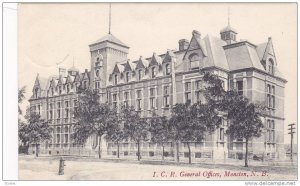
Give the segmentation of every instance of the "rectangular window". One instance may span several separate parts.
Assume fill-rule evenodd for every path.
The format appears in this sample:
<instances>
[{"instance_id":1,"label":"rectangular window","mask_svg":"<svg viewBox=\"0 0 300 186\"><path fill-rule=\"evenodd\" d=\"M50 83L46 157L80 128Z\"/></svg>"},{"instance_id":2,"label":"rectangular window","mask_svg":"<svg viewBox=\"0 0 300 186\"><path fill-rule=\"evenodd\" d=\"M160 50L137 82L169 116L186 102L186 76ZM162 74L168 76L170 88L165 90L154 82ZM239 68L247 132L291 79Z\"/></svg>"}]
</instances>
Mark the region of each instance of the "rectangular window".
<instances>
[{"instance_id":1,"label":"rectangular window","mask_svg":"<svg viewBox=\"0 0 300 186\"><path fill-rule=\"evenodd\" d=\"M124 95L124 104L127 108L129 105L129 92L125 92Z\"/></svg>"},{"instance_id":2,"label":"rectangular window","mask_svg":"<svg viewBox=\"0 0 300 186\"><path fill-rule=\"evenodd\" d=\"M201 102L202 100L201 101L202 93L203 92L197 91L196 94L197 102Z\"/></svg>"},{"instance_id":3,"label":"rectangular window","mask_svg":"<svg viewBox=\"0 0 300 186\"><path fill-rule=\"evenodd\" d=\"M272 86L268 84L267 87L267 107L271 108L275 108L275 86Z\"/></svg>"},{"instance_id":4,"label":"rectangular window","mask_svg":"<svg viewBox=\"0 0 300 186\"><path fill-rule=\"evenodd\" d=\"M169 95L169 88L171 87L167 86L164 86L164 90L163 88L164 92L163 90L164 95Z\"/></svg>"},{"instance_id":5,"label":"rectangular window","mask_svg":"<svg viewBox=\"0 0 300 186\"><path fill-rule=\"evenodd\" d=\"M137 109L139 112L142 108L141 109L142 104L141 106L142 100L142 95L140 94L142 94L141 90L137 90L136 94L137 92Z\"/></svg>"},{"instance_id":6,"label":"rectangular window","mask_svg":"<svg viewBox=\"0 0 300 186\"><path fill-rule=\"evenodd\" d=\"M191 89L191 83L190 82L186 82L185 85L185 91L190 91Z\"/></svg>"},{"instance_id":7,"label":"rectangular window","mask_svg":"<svg viewBox=\"0 0 300 186\"><path fill-rule=\"evenodd\" d=\"M117 94L113 94L113 102L112 100L113 104L113 107L116 108L117 108Z\"/></svg>"},{"instance_id":8,"label":"rectangular window","mask_svg":"<svg viewBox=\"0 0 300 186\"><path fill-rule=\"evenodd\" d=\"M224 128L220 128L220 132L219 139L220 141L224 141Z\"/></svg>"},{"instance_id":9,"label":"rectangular window","mask_svg":"<svg viewBox=\"0 0 300 186\"><path fill-rule=\"evenodd\" d=\"M127 72L126 72L125 76L126 74L125 78L126 82L129 82L130 80L130 74L131 73Z\"/></svg>"},{"instance_id":10,"label":"rectangular window","mask_svg":"<svg viewBox=\"0 0 300 186\"><path fill-rule=\"evenodd\" d=\"M165 107L169 107L170 106L169 95L165 95L164 98L164 105Z\"/></svg>"},{"instance_id":11,"label":"rectangular window","mask_svg":"<svg viewBox=\"0 0 300 186\"><path fill-rule=\"evenodd\" d=\"M185 93L185 100L187 104L191 104L191 93L189 92L187 93Z\"/></svg>"},{"instance_id":12,"label":"rectangular window","mask_svg":"<svg viewBox=\"0 0 300 186\"><path fill-rule=\"evenodd\" d=\"M243 95L243 81L239 81L235 82L237 83L237 90L239 95Z\"/></svg>"},{"instance_id":13,"label":"rectangular window","mask_svg":"<svg viewBox=\"0 0 300 186\"><path fill-rule=\"evenodd\" d=\"M201 158L201 153L200 152L196 152L195 154L195 158Z\"/></svg>"},{"instance_id":14,"label":"rectangular window","mask_svg":"<svg viewBox=\"0 0 300 186\"><path fill-rule=\"evenodd\" d=\"M118 81L118 76L116 75L114 75L114 85L117 85Z\"/></svg>"},{"instance_id":15,"label":"rectangular window","mask_svg":"<svg viewBox=\"0 0 300 186\"><path fill-rule=\"evenodd\" d=\"M142 70L140 70L142 69L138 70L138 80L141 80L142 78Z\"/></svg>"},{"instance_id":16,"label":"rectangular window","mask_svg":"<svg viewBox=\"0 0 300 186\"><path fill-rule=\"evenodd\" d=\"M150 151L149 154L150 157L153 157L154 156L154 152L152 151Z\"/></svg>"},{"instance_id":17,"label":"rectangular window","mask_svg":"<svg viewBox=\"0 0 300 186\"><path fill-rule=\"evenodd\" d=\"M150 97L154 97L155 95L155 88L150 88Z\"/></svg>"}]
</instances>

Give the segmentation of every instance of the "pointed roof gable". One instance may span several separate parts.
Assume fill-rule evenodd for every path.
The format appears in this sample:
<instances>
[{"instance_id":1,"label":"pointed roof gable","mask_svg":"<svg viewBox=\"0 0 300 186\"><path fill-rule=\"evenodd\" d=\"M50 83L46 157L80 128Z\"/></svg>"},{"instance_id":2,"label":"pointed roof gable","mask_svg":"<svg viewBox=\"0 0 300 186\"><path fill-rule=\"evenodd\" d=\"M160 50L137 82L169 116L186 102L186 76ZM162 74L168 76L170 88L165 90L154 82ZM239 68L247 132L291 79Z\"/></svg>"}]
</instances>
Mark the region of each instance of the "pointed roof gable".
<instances>
[{"instance_id":1,"label":"pointed roof gable","mask_svg":"<svg viewBox=\"0 0 300 186\"><path fill-rule=\"evenodd\" d=\"M205 45L205 42L200 38L201 36L200 32L199 32L195 30L192 33L193 36L192 37L188 47L184 55L183 59L185 58L187 53L191 50L200 49L205 57L208 55L207 52Z\"/></svg>"},{"instance_id":2,"label":"pointed roof gable","mask_svg":"<svg viewBox=\"0 0 300 186\"><path fill-rule=\"evenodd\" d=\"M270 36L268 39L268 42L260 44L257 46L256 50L259 56L259 59L263 61L266 61L268 56L269 55L273 56L276 59L276 58L273 46L272 39ZM275 61L276 65L277 63L275 59Z\"/></svg>"},{"instance_id":3,"label":"pointed roof gable","mask_svg":"<svg viewBox=\"0 0 300 186\"><path fill-rule=\"evenodd\" d=\"M126 60L128 61L124 64L121 65L124 65L124 71L134 71L136 67L136 64L130 61L130 60Z\"/></svg>"},{"instance_id":4,"label":"pointed roof gable","mask_svg":"<svg viewBox=\"0 0 300 186\"><path fill-rule=\"evenodd\" d=\"M123 72L125 68L123 64L116 64L114 68L112 73L116 74L117 73L122 73Z\"/></svg>"},{"instance_id":5,"label":"pointed roof gable","mask_svg":"<svg viewBox=\"0 0 300 186\"><path fill-rule=\"evenodd\" d=\"M110 42L115 44L120 45L126 48L129 48L126 44L121 41L113 35L112 34L108 34L98 40L91 45L100 43L105 42Z\"/></svg>"},{"instance_id":6,"label":"pointed roof gable","mask_svg":"<svg viewBox=\"0 0 300 186\"><path fill-rule=\"evenodd\" d=\"M171 62L175 57L176 59L176 56L173 51L169 50L168 50L164 57L164 58L162 63Z\"/></svg>"},{"instance_id":7,"label":"pointed roof gable","mask_svg":"<svg viewBox=\"0 0 300 186\"><path fill-rule=\"evenodd\" d=\"M150 60L149 66L157 65L161 64L161 58L154 52Z\"/></svg>"},{"instance_id":8,"label":"pointed roof gable","mask_svg":"<svg viewBox=\"0 0 300 186\"><path fill-rule=\"evenodd\" d=\"M135 64L136 62L136 69L145 68L147 68L149 65L149 61L142 58L144 57L140 56L139 60L134 62Z\"/></svg>"}]
</instances>

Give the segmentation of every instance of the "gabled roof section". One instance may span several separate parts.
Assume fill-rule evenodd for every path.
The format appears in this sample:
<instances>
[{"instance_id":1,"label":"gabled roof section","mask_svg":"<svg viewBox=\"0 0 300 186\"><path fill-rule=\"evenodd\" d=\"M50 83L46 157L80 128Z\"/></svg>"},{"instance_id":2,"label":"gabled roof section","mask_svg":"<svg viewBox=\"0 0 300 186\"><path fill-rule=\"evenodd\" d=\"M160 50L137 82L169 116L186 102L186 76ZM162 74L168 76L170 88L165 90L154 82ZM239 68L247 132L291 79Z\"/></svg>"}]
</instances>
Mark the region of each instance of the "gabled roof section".
<instances>
[{"instance_id":1,"label":"gabled roof section","mask_svg":"<svg viewBox=\"0 0 300 186\"><path fill-rule=\"evenodd\" d=\"M75 77L74 82L80 82L81 80L81 78L79 72L77 72Z\"/></svg>"},{"instance_id":2,"label":"gabled roof section","mask_svg":"<svg viewBox=\"0 0 300 186\"><path fill-rule=\"evenodd\" d=\"M142 58L144 57L140 56L139 60L134 62L132 62L136 64L136 69L147 68L149 65L149 61Z\"/></svg>"},{"instance_id":3,"label":"gabled roof section","mask_svg":"<svg viewBox=\"0 0 300 186\"><path fill-rule=\"evenodd\" d=\"M150 60L150 62L149 66L158 65L162 63L162 61L160 57L154 52Z\"/></svg>"},{"instance_id":4,"label":"gabled roof section","mask_svg":"<svg viewBox=\"0 0 300 186\"><path fill-rule=\"evenodd\" d=\"M48 81L47 78L40 77L38 73L35 81L34 86L34 87L38 87L42 90L46 90Z\"/></svg>"},{"instance_id":5,"label":"gabled roof section","mask_svg":"<svg viewBox=\"0 0 300 186\"><path fill-rule=\"evenodd\" d=\"M92 44L91 45L104 42L110 42L115 44L120 45L126 48L129 48L126 44L121 41L113 35L112 34L108 34L98 40Z\"/></svg>"},{"instance_id":6,"label":"gabled roof section","mask_svg":"<svg viewBox=\"0 0 300 186\"><path fill-rule=\"evenodd\" d=\"M136 67L136 64L134 63L129 60L127 60L127 62L121 65L124 65L124 71L134 71Z\"/></svg>"},{"instance_id":7,"label":"gabled roof section","mask_svg":"<svg viewBox=\"0 0 300 186\"><path fill-rule=\"evenodd\" d=\"M173 59L177 57L176 56L173 51L170 50L169 49L164 57L163 62L161 63L172 62Z\"/></svg>"},{"instance_id":8,"label":"gabled roof section","mask_svg":"<svg viewBox=\"0 0 300 186\"><path fill-rule=\"evenodd\" d=\"M258 45L256 49L259 56L259 59L262 61L266 61L268 56L269 55L273 56L276 59L276 58L273 46L272 39L270 36L268 39L268 42L264 43ZM275 61L276 65L277 63L275 59Z\"/></svg>"},{"instance_id":9,"label":"gabled roof section","mask_svg":"<svg viewBox=\"0 0 300 186\"><path fill-rule=\"evenodd\" d=\"M194 50L197 49L201 49L202 52L205 57L208 55L207 52L205 45L205 43L201 38L201 33L195 30L192 33L193 36L192 37L188 47L183 58L185 58L186 55L188 51Z\"/></svg>"},{"instance_id":10,"label":"gabled roof section","mask_svg":"<svg viewBox=\"0 0 300 186\"><path fill-rule=\"evenodd\" d=\"M125 64L116 64L114 68L112 73L114 74L121 73L123 72L125 68L124 65Z\"/></svg>"}]
</instances>

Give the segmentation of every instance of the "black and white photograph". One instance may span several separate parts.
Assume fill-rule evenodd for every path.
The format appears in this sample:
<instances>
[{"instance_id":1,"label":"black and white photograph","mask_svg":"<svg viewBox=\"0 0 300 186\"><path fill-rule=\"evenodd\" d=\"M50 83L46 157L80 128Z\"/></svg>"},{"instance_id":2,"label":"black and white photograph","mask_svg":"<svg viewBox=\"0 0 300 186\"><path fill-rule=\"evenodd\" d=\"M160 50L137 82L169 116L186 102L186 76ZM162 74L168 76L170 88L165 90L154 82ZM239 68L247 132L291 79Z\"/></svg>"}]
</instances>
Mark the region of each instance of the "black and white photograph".
<instances>
[{"instance_id":1,"label":"black and white photograph","mask_svg":"<svg viewBox=\"0 0 300 186\"><path fill-rule=\"evenodd\" d=\"M7 125L17 126L16 136L17 180L36 180L49 181L58 180L79 181L124 180L163 181L187 180L202 181L241 181L258 184L262 181L274 182L281 179L283 185L295 185L298 179L297 74L297 35L298 3L203 3L199 2L187 3L122 3L114 2L92 3L49 3L16 3L15 8L3 7L3 15L12 10L17 17L17 102L14 116L4 115L3 117L15 117L15 123L3 123L3 134ZM5 76L2 81L9 83Z\"/></svg>"}]
</instances>

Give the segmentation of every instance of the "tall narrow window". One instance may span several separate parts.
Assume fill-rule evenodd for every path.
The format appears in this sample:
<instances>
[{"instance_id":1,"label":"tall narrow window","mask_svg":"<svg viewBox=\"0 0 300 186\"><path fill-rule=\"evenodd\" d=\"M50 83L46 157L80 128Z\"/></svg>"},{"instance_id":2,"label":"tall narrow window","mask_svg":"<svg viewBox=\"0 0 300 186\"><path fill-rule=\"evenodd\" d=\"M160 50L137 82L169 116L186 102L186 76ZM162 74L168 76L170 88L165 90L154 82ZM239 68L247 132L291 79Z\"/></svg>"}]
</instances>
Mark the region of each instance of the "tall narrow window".
<instances>
[{"instance_id":1,"label":"tall narrow window","mask_svg":"<svg viewBox=\"0 0 300 186\"><path fill-rule=\"evenodd\" d=\"M142 69L139 69L138 72L138 79L139 81L142 80Z\"/></svg>"},{"instance_id":2,"label":"tall narrow window","mask_svg":"<svg viewBox=\"0 0 300 186\"><path fill-rule=\"evenodd\" d=\"M152 76L150 77L155 78L156 76L156 68L154 67L151 68L152 74Z\"/></svg>"},{"instance_id":3,"label":"tall narrow window","mask_svg":"<svg viewBox=\"0 0 300 186\"><path fill-rule=\"evenodd\" d=\"M170 102L169 98L170 100L169 96L170 98L169 93L169 86L164 86L164 91L163 92L164 96L164 100L163 103L164 101L164 106L167 107L169 107L170 103L168 102Z\"/></svg>"},{"instance_id":4,"label":"tall narrow window","mask_svg":"<svg viewBox=\"0 0 300 186\"><path fill-rule=\"evenodd\" d=\"M126 72L125 77L125 81L128 82L130 81L130 73L128 72Z\"/></svg>"},{"instance_id":5,"label":"tall narrow window","mask_svg":"<svg viewBox=\"0 0 300 186\"><path fill-rule=\"evenodd\" d=\"M129 105L129 92L125 92L124 95L124 104L127 108Z\"/></svg>"},{"instance_id":6,"label":"tall narrow window","mask_svg":"<svg viewBox=\"0 0 300 186\"><path fill-rule=\"evenodd\" d=\"M141 90L137 90L136 94L137 92L137 110L140 111L142 109L141 106L142 99Z\"/></svg>"},{"instance_id":7,"label":"tall narrow window","mask_svg":"<svg viewBox=\"0 0 300 186\"><path fill-rule=\"evenodd\" d=\"M275 86L269 85L268 83L267 88L267 105L269 108L273 108L274 110L275 106Z\"/></svg>"},{"instance_id":8,"label":"tall narrow window","mask_svg":"<svg viewBox=\"0 0 300 186\"><path fill-rule=\"evenodd\" d=\"M154 109L155 107L155 88L150 88L150 109Z\"/></svg>"},{"instance_id":9,"label":"tall narrow window","mask_svg":"<svg viewBox=\"0 0 300 186\"><path fill-rule=\"evenodd\" d=\"M238 81L236 82L237 86L237 90L239 95L243 95L243 81Z\"/></svg>"},{"instance_id":10,"label":"tall narrow window","mask_svg":"<svg viewBox=\"0 0 300 186\"><path fill-rule=\"evenodd\" d=\"M165 69L166 67L166 75L170 75L171 71L171 69L170 64L166 64Z\"/></svg>"},{"instance_id":11,"label":"tall narrow window","mask_svg":"<svg viewBox=\"0 0 300 186\"><path fill-rule=\"evenodd\" d=\"M117 108L117 94L113 94L113 107L116 108Z\"/></svg>"},{"instance_id":12,"label":"tall narrow window","mask_svg":"<svg viewBox=\"0 0 300 186\"><path fill-rule=\"evenodd\" d=\"M268 72L273 75L274 75L274 63L272 59L269 59L269 63Z\"/></svg>"},{"instance_id":13,"label":"tall narrow window","mask_svg":"<svg viewBox=\"0 0 300 186\"><path fill-rule=\"evenodd\" d=\"M117 85L118 81L118 75L114 75L114 85Z\"/></svg>"}]
</instances>

